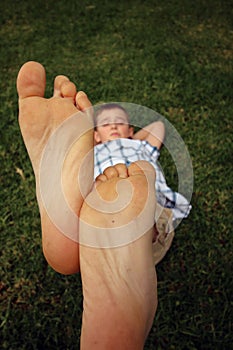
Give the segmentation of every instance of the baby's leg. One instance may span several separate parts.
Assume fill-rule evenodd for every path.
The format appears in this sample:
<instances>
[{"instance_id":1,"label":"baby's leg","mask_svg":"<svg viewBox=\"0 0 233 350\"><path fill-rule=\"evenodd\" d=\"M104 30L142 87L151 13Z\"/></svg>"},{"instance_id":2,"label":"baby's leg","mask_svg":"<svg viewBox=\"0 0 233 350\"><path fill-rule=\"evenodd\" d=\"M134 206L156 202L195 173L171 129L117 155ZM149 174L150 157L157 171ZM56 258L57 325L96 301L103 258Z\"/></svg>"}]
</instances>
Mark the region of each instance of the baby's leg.
<instances>
[{"instance_id":1,"label":"baby's leg","mask_svg":"<svg viewBox=\"0 0 233 350\"><path fill-rule=\"evenodd\" d=\"M96 186L86 199L81 210L81 221L80 232L81 240L85 241L86 236L90 233L94 236L92 242L89 236L90 243L96 242L96 247L88 247L88 240L86 246L80 244L80 258L84 300L83 322L81 340L81 350L119 350L142 350L145 340L152 325L157 305L157 279L152 257L152 238L155 212L156 206L154 189L155 173L153 168L146 162L136 162L127 169L123 164L108 168L104 173L97 178ZM125 233L125 243L121 246L117 246L114 235ZM129 203L124 203L124 197L130 198ZM124 205L120 210L118 206L119 202ZM101 201L106 200L106 207ZM101 249L101 244L106 247Z\"/></svg>"},{"instance_id":2,"label":"baby's leg","mask_svg":"<svg viewBox=\"0 0 233 350\"><path fill-rule=\"evenodd\" d=\"M44 94L46 83L45 69L39 63L33 62L28 62L22 66L19 72L17 80L17 87L19 98L19 122L23 138L32 163L35 175L37 192L37 198L41 215L42 235L42 242L44 254L50 265L56 270L65 274L79 271L79 249L78 240L74 241L65 236L66 232L62 232L58 225L51 218L48 211L56 204L52 195L46 208L43 199L43 195L40 184L41 178L45 179L49 194L54 185L53 182L53 175L56 175L53 169L43 168L41 164L43 153L52 135L56 135L55 131L71 116L79 112L78 119L80 126L84 131L72 148L64 160L62 171L62 184L64 193L68 203L73 212L79 214L83 201L83 196L78 185L77 177L81 164L88 153L92 154L93 144L93 128L91 119L86 118L85 110L90 108L91 104L87 97L83 92L77 93L75 85L66 77L62 76L58 76L55 80L54 85L54 96L49 99L44 98ZM57 150L63 148L62 140L57 139L53 136L53 149L49 149L51 161L59 155ZM86 177L85 182L86 192L89 192L92 186L93 173L92 162L88 162L87 173L91 175ZM65 223L69 228L69 214ZM64 217L65 213L62 212L57 214ZM64 130L69 138L69 130ZM62 136L66 138L66 134Z\"/></svg>"}]
</instances>

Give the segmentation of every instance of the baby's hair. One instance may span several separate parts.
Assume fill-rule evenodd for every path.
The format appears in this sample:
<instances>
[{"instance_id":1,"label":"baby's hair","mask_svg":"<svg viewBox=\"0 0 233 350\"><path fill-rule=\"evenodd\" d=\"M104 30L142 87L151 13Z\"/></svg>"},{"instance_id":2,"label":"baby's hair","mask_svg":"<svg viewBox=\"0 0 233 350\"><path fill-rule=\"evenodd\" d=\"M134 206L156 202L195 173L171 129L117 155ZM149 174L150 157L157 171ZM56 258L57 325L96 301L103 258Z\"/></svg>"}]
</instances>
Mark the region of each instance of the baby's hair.
<instances>
[{"instance_id":1,"label":"baby's hair","mask_svg":"<svg viewBox=\"0 0 233 350\"><path fill-rule=\"evenodd\" d=\"M116 109L120 109L124 112L127 117L129 123L129 115L125 108L120 105L121 104L113 103L106 103L104 104L103 104L99 107L97 109L95 113L95 128L96 126L96 122L97 118L103 111L108 110Z\"/></svg>"}]
</instances>

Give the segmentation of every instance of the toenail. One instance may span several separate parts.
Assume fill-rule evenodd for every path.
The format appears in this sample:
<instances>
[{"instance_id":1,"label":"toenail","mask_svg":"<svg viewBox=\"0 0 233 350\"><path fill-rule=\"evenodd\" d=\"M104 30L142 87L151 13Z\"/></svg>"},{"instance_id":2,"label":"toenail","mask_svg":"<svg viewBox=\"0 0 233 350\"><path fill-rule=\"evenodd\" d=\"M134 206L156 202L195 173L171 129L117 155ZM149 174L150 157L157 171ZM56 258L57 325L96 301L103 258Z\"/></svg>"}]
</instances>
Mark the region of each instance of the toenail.
<instances>
[{"instance_id":1,"label":"toenail","mask_svg":"<svg viewBox=\"0 0 233 350\"><path fill-rule=\"evenodd\" d=\"M85 96L86 97L87 96L85 92L83 91L79 91L77 94L78 97Z\"/></svg>"}]
</instances>

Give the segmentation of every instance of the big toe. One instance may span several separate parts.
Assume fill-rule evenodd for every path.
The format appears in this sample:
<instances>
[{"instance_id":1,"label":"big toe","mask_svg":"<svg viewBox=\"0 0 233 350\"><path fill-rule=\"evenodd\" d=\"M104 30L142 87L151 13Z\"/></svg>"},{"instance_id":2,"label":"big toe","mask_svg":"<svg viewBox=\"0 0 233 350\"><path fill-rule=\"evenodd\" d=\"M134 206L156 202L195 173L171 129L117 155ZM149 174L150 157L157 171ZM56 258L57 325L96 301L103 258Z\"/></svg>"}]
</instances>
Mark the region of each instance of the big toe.
<instances>
[{"instance_id":1,"label":"big toe","mask_svg":"<svg viewBox=\"0 0 233 350\"><path fill-rule=\"evenodd\" d=\"M46 75L44 67L39 63L33 61L29 61L22 66L18 74L17 81L17 89L19 98L22 99L29 97L35 96L42 97L44 96L45 87L46 83Z\"/></svg>"}]
</instances>

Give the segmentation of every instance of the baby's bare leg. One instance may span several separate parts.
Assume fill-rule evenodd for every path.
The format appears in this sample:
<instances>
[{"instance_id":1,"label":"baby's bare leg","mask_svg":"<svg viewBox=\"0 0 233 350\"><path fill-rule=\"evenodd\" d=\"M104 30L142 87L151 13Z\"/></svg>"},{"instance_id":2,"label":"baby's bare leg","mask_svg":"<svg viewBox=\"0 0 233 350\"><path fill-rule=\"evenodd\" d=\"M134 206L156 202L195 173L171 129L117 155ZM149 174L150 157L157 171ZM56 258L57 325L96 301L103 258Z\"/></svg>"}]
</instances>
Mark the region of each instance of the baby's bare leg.
<instances>
[{"instance_id":1,"label":"baby's bare leg","mask_svg":"<svg viewBox=\"0 0 233 350\"><path fill-rule=\"evenodd\" d=\"M81 242L88 235L90 230L96 237L96 243L104 244L105 248L80 245L80 257L84 299L83 326L82 325L81 350L119 350L142 350L145 340L152 325L157 305L157 279L152 257L152 238L156 203L154 189L155 173L151 166L145 162L136 162L127 169L123 164L106 169L103 175L99 176L96 183L96 192L93 190L86 199L81 210L81 218L82 222L80 230ZM122 246L115 246L112 230L116 230L115 234L125 232L126 240ZM121 198L127 197L130 191L132 191L131 201L120 210L114 211L114 202L116 208ZM108 201L109 205L102 207L102 200ZM99 240L99 235L105 235L105 240ZM118 188L118 198L116 190L118 183L122 183ZM95 207L89 204L95 202ZM108 207L112 209L106 213ZM140 215L144 209L144 215Z\"/></svg>"},{"instance_id":2,"label":"baby's bare leg","mask_svg":"<svg viewBox=\"0 0 233 350\"><path fill-rule=\"evenodd\" d=\"M40 178L44 176L46 181L46 171L50 174L48 177L48 189L51 189L53 182L52 176L53 172L48 169L41 169L41 162L43 153L49 140L56 130L71 116L79 112L79 120L81 128L86 130L74 144L64 161L62 173L62 179L65 196L70 206L75 213L79 214L83 201L83 196L78 185L77 176L81 164L87 153L93 149L93 137L92 122L88 119L83 111L90 108L91 104L86 95L81 92L77 94L75 85L66 77L62 76L58 76L55 80L54 85L54 94L52 98L48 99L44 98L44 94L46 83L45 69L39 63L33 62L28 62L22 66L19 72L17 80L17 87L19 98L19 122L23 138L32 163L35 175L37 191L37 198L41 215L42 235L42 242L44 254L50 265L56 270L65 274L79 271L79 246L77 241L73 241L64 234L50 217L48 211L44 204L41 191ZM86 178L85 185L88 193L92 186L92 162L88 163L88 171L91 175ZM54 144L54 153L58 152L57 148L62 148L61 141L53 138ZM52 197L49 205L52 207L55 201ZM69 218L67 217L67 228L69 225ZM64 216L64 211L58 214Z\"/></svg>"}]
</instances>

